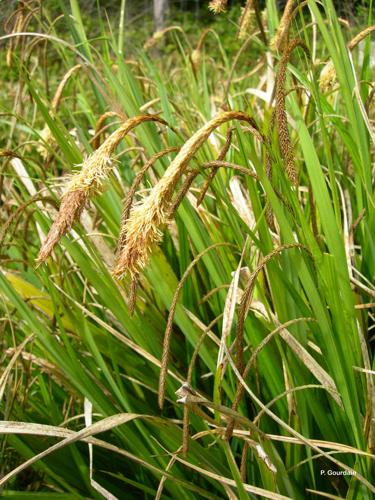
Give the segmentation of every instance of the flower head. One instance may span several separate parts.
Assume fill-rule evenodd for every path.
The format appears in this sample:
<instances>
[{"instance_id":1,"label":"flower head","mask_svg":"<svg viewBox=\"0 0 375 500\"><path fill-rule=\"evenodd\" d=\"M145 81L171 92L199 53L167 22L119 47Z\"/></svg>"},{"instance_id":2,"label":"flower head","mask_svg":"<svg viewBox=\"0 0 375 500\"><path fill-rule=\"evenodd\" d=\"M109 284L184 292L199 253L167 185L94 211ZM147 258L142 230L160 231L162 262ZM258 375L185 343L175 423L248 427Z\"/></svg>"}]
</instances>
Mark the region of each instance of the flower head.
<instances>
[{"instance_id":1,"label":"flower head","mask_svg":"<svg viewBox=\"0 0 375 500\"><path fill-rule=\"evenodd\" d=\"M218 14L226 11L227 4L227 0L211 0L208 7L214 14Z\"/></svg>"}]
</instances>

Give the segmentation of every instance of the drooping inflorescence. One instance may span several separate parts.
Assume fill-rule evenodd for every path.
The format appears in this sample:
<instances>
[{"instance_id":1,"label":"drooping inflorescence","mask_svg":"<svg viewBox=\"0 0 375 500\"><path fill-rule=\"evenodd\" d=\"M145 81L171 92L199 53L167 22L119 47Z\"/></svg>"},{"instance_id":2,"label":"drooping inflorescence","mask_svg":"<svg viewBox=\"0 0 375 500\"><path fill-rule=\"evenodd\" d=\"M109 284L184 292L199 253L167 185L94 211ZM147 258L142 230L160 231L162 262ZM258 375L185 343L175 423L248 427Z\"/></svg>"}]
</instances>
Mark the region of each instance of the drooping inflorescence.
<instances>
[{"instance_id":1,"label":"drooping inflorescence","mask_svg":"<svg viewBox=\"0 0 375 500\"><path fill-rule=\"evenodd\" d=\"M308 49L302 40L298 39L294 39L289 44L284 51L280 63L276 81L276 102L275 115L278 132L280 152L284 163L286 172L288 177L293 184L296 184L297 180L297 175L295 166L293 150L289 134L285 103L285 84L287 65L291 54L295 48L299 46L304 49L306 53L309 53Z\"/></svg>"},{"instance_id":2,"label":"drooping inflorescence","mask_svg":"<svg viewBox=\"0 0 375 500\"><path fill-rule=\"evenodd\" d=\"M199 148L206 140L215 128L230 120L253 121L246 113L235 111L229 111L220 114L208 122L200 129L185 143L176 157L169 166L164 175L144 200L132 209L124 229L126 237L126 241L119 255L114 271L115 276L120 277L127 273L136 274L146 265L152 246L160 242L162 237L161 228L168 222L172 195L176 185L191 159Z\"/></svg>"},{"instance_id":3,"label":"drooping inflorescence","mask_svg":"<svg viewBox=\"0 0 375 500\"><path fill-rule=\"evenodd\" d=\"M61 203L60 209L52 226L40 250L37 260L39 262L45 261L61 238L65 234L69 231L73 224L79 217L91 193L99 189L113 167L113 161L112 156L119 143L133 128L142 123L148 121L154 121L165 124L165 121L154 115L140 115L125 121L115 132L113 132L101 146L84 160L80 171L73 175L67 185Z\"/></svg>"}]
</instances>

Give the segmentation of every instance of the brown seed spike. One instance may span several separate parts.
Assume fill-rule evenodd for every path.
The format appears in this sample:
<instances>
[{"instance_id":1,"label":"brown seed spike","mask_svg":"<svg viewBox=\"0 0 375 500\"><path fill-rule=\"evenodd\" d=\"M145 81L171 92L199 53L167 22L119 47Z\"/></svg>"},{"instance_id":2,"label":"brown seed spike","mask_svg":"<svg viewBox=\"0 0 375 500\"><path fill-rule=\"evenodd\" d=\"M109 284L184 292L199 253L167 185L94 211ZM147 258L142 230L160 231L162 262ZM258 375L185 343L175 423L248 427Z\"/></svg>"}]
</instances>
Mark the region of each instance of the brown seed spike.
<instances>
[{"instance_id":1,"label":"brown seed spike","mask_svg":"<svg viewBox=\"0 0 375 500\"><path fill-rule=\"evenodd\" d=\"M281 59L276 82L276 121L278 130L280 151L286 170L287 176L295 186L297 181L297 176L294 163L294 156L289 134L285 104L285 82L287 65L291 54L295 48L299 46L303 48L308 55L309 53L308 49L301 39L293 39L286 48Z\"/></svg>"},{"instance_id":2,"label":"brown seed spike","mask_svg":"<svg viewBox=\"0 0 375 500\"><path fill-rule=\"evenodd\" d=\"M292 20L294 8L295 0L288 0L287 2L281 19L276 33L274 37L271 41L271 48L278 51L283 50L288 40L289 30L290 24Z\"/></svg>"},{"instance_id":3,"label":"brown seed spike","mask_svg":"<svg viewBox=\"0 0 375 500\"><path fill-rule=\"evenodd\" d=\"M54 247L59 241L63 235L67 233L71 228L74 222L79 218L88 197L88 191L82 189L66 193L62 199L60 209L55 221L51 227L47 237L40 250L37 260L38 264L44 262L50 255Z\"/></svg>"}]
</instances>

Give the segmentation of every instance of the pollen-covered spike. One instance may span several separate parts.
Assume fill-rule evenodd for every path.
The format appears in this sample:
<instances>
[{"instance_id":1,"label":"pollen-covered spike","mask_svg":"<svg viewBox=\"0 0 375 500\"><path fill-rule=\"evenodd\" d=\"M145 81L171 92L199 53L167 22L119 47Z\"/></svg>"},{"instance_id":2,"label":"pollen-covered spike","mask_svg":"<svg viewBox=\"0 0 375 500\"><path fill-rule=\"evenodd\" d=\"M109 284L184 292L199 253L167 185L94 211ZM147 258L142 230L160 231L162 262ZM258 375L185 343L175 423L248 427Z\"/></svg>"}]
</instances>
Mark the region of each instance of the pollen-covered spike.
<instances>
[{"instance_id":1,"label":"pollen-covered spike","mask_svg":"<svg viewBox=\"0 0 375 500\"><path fill-rule=\"evenodd\" d=\"M84 207L86 201L92 192L98 190L102 183L108 176L113 164L111 157L119 143L133 128L142 123L148 121L153 121L165 124L167 123L159 117L154 115L139 115L126 121L104 141L105 142L83 162L81 170L72 177L68 183L62 201L59 212L41 248L37 261L42 262L50 255L54 247L65 233L69 231L72 225L79 217Z\"/></svg>"},{"instance_id":2,"label":"pollen-covered spike","mask_svg":"<svg viewBox=\"0 0 375 500\"><path fill-rule=\"evenodd\" d=\"M211 0L208 7L214 14L219 14L225 12L227 7L228 0Z\"/></svg>"},{"instance_id":3,"label":"pollen-covered spike","mask_svg":"<svg viewBox=\"0 0 375 500\"><path fill-rule=\"evenodd\" d=\"M141 270L146 264L152 246L160 242L162 237L161 228L168 222L172 195L175 187L185 170L189 162L199 148L216 128L224 123L234 119L252 123L252 119L247 114L236 111L228 111L217 116L208 122L200 129L185 143L160 180L145 199L131 210L129 218L124 227L126 240L118 257L117 263L113 271L114 276L121 278L127 272L133 275Z\"/></svg>"}]
</instances>

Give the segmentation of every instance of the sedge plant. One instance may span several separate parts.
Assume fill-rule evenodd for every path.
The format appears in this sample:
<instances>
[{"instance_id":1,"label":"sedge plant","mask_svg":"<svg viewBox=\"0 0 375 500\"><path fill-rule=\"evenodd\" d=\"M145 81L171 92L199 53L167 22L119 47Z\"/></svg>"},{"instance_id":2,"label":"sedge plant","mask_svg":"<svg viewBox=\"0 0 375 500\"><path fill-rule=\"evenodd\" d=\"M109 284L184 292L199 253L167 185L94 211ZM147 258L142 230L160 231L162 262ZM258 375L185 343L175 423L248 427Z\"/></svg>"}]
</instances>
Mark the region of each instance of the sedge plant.
<instances>
[{"instance_id":1,"label":"sedge plant","mask_svg":"<svg viewBox=\"0 0 375 500\"><path fill-rule=\"evenodd\" d=\"M338 18L332 1L287 2L284 12L278 12L276 0L268 0L262 13L258 2L245 2L239 36L237 11L226 2L206 2L215 15L211 28L187 37L183 23L135 49L122 18L119 24L98 7L96 26L90 25L76 0L43 5L37 1L21 3L6 21L0 49L4 52L1 115L1 258L0 487L2 496L65 498L329 498L372 499L374 494L375 400L374 377L374 318L375 228L372 163L374 150L374 87L370 53L373 24L371 3L359 26ZM218 34L224 25L232 32L230 45ZM243 17L250 10L256 21L251 30ZM321 70L329 64L329 85Z\"/></svg>"}]
</instances>

